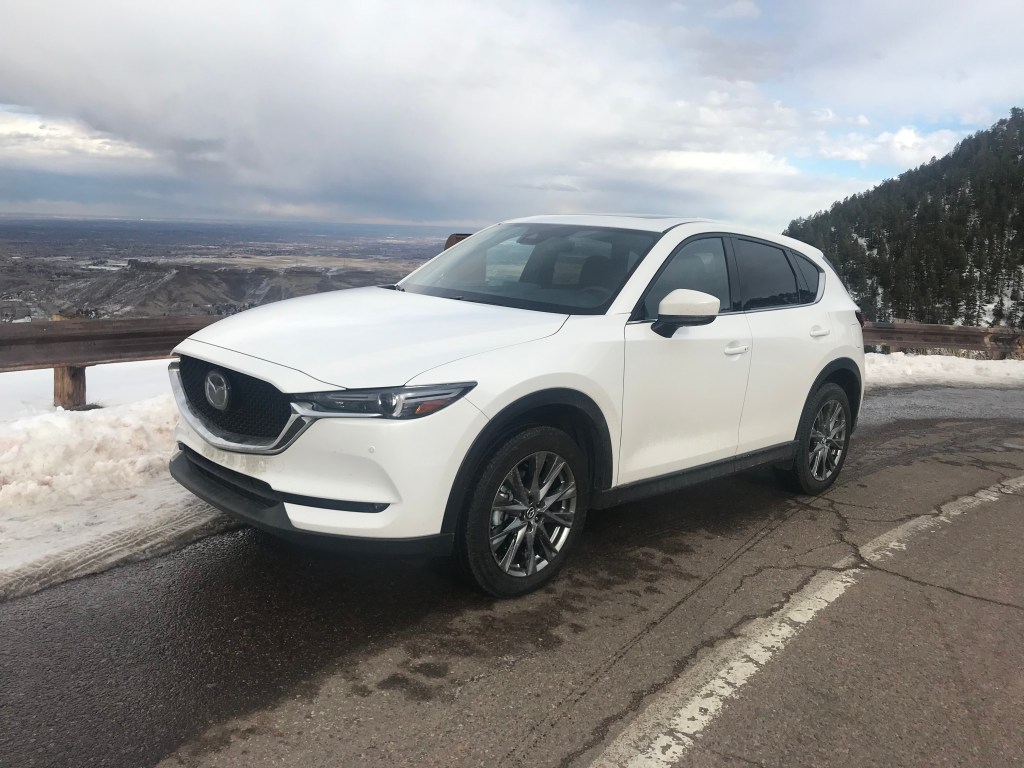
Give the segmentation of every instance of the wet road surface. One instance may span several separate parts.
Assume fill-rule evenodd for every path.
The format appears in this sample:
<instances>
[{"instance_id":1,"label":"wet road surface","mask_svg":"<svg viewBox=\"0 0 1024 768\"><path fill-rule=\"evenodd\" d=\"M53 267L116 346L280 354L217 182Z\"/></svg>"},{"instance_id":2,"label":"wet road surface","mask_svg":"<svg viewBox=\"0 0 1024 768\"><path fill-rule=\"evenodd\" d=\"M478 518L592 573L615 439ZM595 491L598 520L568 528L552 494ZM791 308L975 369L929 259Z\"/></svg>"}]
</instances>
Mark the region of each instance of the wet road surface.
<instances>
[{"instance_id":1,"label":"wet road surface","mask_svg":"<svg viewBox=\"0 0 1024 768\"><path fill-rule=\"evenodd\" d=\"M570 569L544 591L516 601L498 602L465 590L454 579L447 564L420 560L341 559L283 545L250 529L206 539L175 554L117 569L0 605L0 766L164 765L587 765L669 682L745 623L776 608L817 572L906 518L1024 472L1024 394L1013 390L923 390L876 393L868 402L839 486L820 499L799 498L778 489L768 472L754 472L673 495L592 514ZM857 680L877 678L874 693L896 679L937 726L954 721L965 699L927 684L945 665L899 678L906 666L893 665L889 645L871 643L872 637L901 636L921 652L934 647L937 620L904 594L915 587L904 580L874 574L825 612L707 731L708 750L728 735L728 750L693 752L681 764L738 765L756 745L763 764L868 765L880 738L941 763L898 696L877 696L874 717L895 724L893 733L878 733L856 709L833 708L823 725L820 696L850 703L847 688L826 676L856 662ZM1007 652L1000 638L1010 631L1019 639L1023 603L1013 501L988 528L966 521L946 543L929 540L905 565L922 575L920 581L946 575L1010 604L991 614L958 605L951 593L927 597L953 626L944 640L967 660L959 664L958 692L1001 672L1006 690L990 692L993 711L1020 711L1021 659L1010 654L1005 670L990 659ZM1024 754L1020 735L967 731L961 754L939 741L950 764L982 765L981 756ZM782 711L801 735L796 752L769 737L781 731L768 726ZM817 690L815 706L793 707L787 697ZM925 546L944 549L941 574Z\"/></svg>"},{"instance_id":2,"label":"wet road surface","mask_svg":"<svg viewBox=\"0 0 1024 768\"><path fill-rule=\"evenodd\" d=\"M827 609L738 695L725 714L707 730L679 764L688 766L795 765L920 766L958 765L990 767L1024 765L1024 734L1020 729L1024 708L1024 558L1020 553L1024 495L1006 495L980 511L911 542L905 551L864 576L856 587Z\"/></svg>"}]
</instances>

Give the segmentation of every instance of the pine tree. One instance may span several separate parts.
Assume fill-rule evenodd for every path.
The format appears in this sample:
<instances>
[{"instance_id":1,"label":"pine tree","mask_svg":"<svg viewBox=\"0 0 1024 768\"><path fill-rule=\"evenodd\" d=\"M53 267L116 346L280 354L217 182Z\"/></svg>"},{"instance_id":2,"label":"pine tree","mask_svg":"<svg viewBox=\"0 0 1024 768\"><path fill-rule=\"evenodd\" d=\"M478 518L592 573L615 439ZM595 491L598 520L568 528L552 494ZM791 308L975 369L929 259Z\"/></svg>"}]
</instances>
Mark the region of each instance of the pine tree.
<instances>
[{"instance_id":1,"label":"pine tree","mask_svg":"<svg viewBox=\"0 0 1024 768\"><path fill-rule=\"evenodd\" d=\"M961 141L951 153L883 182L878 187L833 204L829 210L792 221L784 233L820 248L835 266L870 319L903 318L925 322L1024 325L1024 109L1015 106L1007 118Z\"/></svg>"}]
</instances>

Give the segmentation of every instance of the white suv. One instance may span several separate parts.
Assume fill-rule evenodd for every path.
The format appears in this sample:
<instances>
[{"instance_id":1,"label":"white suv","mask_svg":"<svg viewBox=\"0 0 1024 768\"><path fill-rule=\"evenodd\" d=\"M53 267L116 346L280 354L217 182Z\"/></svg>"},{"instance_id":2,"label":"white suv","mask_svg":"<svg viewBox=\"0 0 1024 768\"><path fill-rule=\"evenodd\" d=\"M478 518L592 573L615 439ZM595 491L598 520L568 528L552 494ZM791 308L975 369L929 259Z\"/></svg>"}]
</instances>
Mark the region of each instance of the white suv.
<instances>
[{"instance_id":1,"label":"white suv","mask_svg":"<svg viewBox=\"0 0 1024 768\"><path fill-rule=\"evenodd\" d=\"M290 300L245 312L203 329L178 346L170 377L181 413L171 474L194 494L260 528L282 536L409 553L453 554L471 580L495 596L513 596L535 589L556 574L580 535L588 509L607 507L767 463L794 490L818 494L837 480L863 396L863 339L856 306L820 251L795 240L704 220L637 216L542 216L508 221L481 231L440 254L395 285L345 290Z\"/></svg>"}]
</instances>

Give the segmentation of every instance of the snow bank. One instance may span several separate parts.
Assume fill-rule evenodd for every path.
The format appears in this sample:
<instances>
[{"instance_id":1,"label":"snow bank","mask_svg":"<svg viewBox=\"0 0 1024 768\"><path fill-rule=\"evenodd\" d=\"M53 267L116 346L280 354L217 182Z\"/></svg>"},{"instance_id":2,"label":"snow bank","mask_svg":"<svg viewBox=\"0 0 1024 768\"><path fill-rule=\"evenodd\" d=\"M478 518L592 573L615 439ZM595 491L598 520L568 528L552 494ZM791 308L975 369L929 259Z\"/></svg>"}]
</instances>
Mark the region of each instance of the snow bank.
<instances>
[{"instance_id":1,"label":"snow bank","mask_svg":"<svg viewBox=\"0 0 1024 768\"><path fill-rule=\"evenodd\" d=\"M940 355L910 355L903 353L882 354L870 353L866 355L866 369L865 376L867 388L883 387L937 385L1002 386L1024 386L1024 361L1012 360L976 360Z\"/></svg>"},{"instance_id":2,"label":"snow bank","mask_svg":"<svg viewBox=\"0 0 1024 768\"><path fill-rule=\"evenodd\" d=\"M177 414L173 399L169 394L138 403L99 410L75 411L60 410L0 425L0 510L36 504L88 499L110 489L131 489L165 473L172 446L172 436Z\"/></svg>"},{"instance_id":3,"label":"snow bank","mask_svg":"<svg viewBox=\"0 0 1024 768\"><path fill-rule=\"evenodd\" d=\"M206 536L231 529L238 524L187 493L169 477L162 477L128 491L107 492L86 500L50 506L36 505L14 509L0 507L0 600L22 596L71 579L103 571L116 565L168 553Z\"/></svg>"},{"instance_id":4,"label":"snow bank","mask_svg":"<svg viewBox=\"0 0 1024 768\"><path fill-rule=\"evenodd\" d=\"M54 408L48 403L52 395L52 372L38 371L0 375L0 599L19 596L70 578L100 571L121 562L168 551L207 534L230 527L233 523L179 486L166 474L177 414L171 394L162 394L134 403L131 399L168 391L165 361L93 367L88 374L89 402L110 404L128 401L112 407L74 412Z\"/></svg>"}]
</instances>

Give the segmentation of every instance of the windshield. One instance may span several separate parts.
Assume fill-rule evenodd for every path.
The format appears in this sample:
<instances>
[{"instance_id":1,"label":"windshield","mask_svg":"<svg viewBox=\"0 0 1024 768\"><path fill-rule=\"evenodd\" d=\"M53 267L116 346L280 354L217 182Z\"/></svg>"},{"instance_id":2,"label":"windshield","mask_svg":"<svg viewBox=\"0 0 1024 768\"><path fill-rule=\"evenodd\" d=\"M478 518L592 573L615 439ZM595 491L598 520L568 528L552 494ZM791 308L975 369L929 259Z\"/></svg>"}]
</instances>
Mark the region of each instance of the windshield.
<instances>
[{"instance_id":1,"label":"windshield","mask_svg":"<svg viewBox=\"0 0 1024 768\"><path fill-rule=\"evenodd\" d=\"M636 266L660 237L662 233L622 229L534 223L512 223L491 227L455 245L402 281L399 286L406 291L490 304L569 314L600 314L605 312Z\"/></svg>"}]
</instances>

